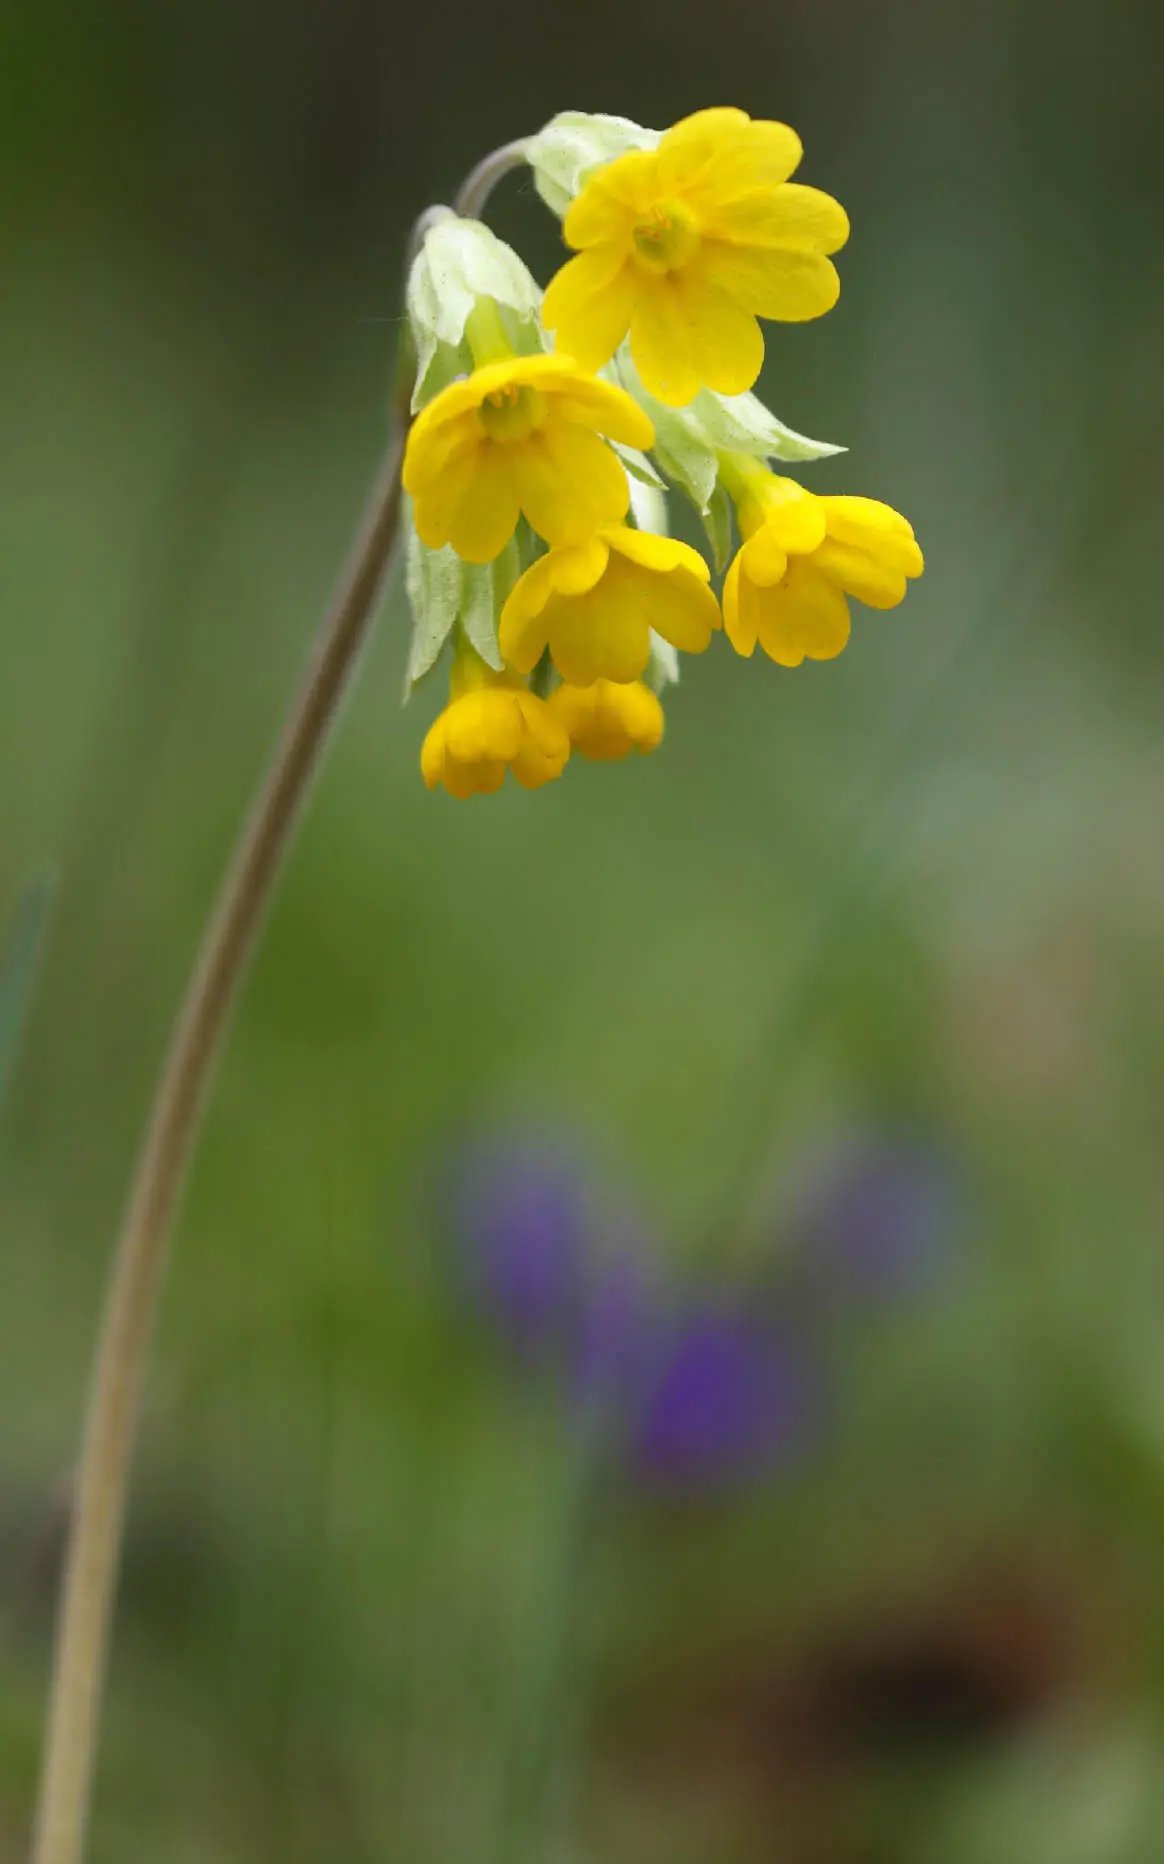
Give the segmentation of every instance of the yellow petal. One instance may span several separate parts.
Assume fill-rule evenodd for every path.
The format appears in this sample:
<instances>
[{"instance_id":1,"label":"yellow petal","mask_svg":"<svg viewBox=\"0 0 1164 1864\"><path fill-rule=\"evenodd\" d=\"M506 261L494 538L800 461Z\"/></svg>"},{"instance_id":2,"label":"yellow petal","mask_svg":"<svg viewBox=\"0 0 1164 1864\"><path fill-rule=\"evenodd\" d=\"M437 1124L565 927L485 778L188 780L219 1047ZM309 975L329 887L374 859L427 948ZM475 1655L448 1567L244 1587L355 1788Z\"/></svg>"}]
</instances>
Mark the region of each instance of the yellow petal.
<instances>
[{"instance_id":1,"label":"yellow petal","mask_svg":"<svg viewBox=\"0 0 1164 1864\"><path fill-rule=\"evenodd\" d=\"M447 526L447 538L458 555L468 562L487 563L497 557L513 535L520 509L519 496L509 455L513 449L500 445L486 444L479 449L476 468L449 515Z\"/></svg>"},{"instance_id":2,"label":"yellow petal","mask_svg":"<svg viewBox=\"0 0 1164 1864\"><path fill-rule=\"evenodd\" d=\"M744 657L752 657L757 641L757 616L754 591L751 584L742 578L741 551L733 560L725 579L723 591L723 617L725 633L736 652Z\"/></svg>"},{"instance_id":3,"label":"yellow petal","mask_svg":"<svg viewBox=\"0 0 1164 1864\"><path fill-rule=\"evenodd\" d=\"M528 738L539 755L549 761L564 765L569 755L568 737L560 720L556 718L546 702L535 695L527 692L519 692L517 699Z\"/></svg>"},{"instance_id":4,"label":"yellow petal","mask_svg":"<svg viewBox=\"0 0 1164 1864\"><path fill-rule=\"evenodd\" d=\"M704 241L701 253L701 267L707 282L727 293L754 315L779 320L787 320L789 272L799 273L804 270L786 249L760 245L743 245L724 240ZM827 261L821 260L807 268L813 277Z\"/></svg>"},{"instance_id":5,"label":"yellow petal","mask_svg":"<svg viewBox=\"0 0 1164 1864\"><path fill-rule=\"evenodd\" d=\"M573 745L589 760L607 761L622 758L634 749L643 754L656 748L664 733L664 716L658 697L640 681L623 684L601 679L586 687L563 685L551 696L550 705L567 730Z\"/></svg>"},{"instance_id":6,"label":"yellow petal","mask_svg":"<svg viewBox=\"0 0 1164 1864\"><path fill-rule=\"evenodd\" d=\"M414 496L440 478L451 461L464 450L473 448L482 437L474 415L470 414L467 418L445 424L434 432L420 429L418 423L413 424L406 447L402 474L405 490Z\"/></svg>"},{"instance_id":7,"label":"yellow petal","mask_svg":"<svg viewBox=\"0 0 1164 1864\"><path fill-rule=\"evenodd\" d=\"M636 274L626 260L624 247L606 244L590 248L569 261L551 281L543 300L542 319L546 328L556 331L557 349L588 368L597 369L610 360L627 334L637 286Z\"/></svg>"},{"instance_id":8,"label":"yellow petal","mask_svg":"<svg viewBox=\"0 0 1164 1864\"><path fill-rule=\"evenodd\" d=\"M772 185L787 178L801 158L800 139L786 126L773 123L753 123L744 111L726 106L695 112L672 127L662 138L657 153L661 188L683 192L700 187L712 188L724 185L721 177L738 173L742 165L748 172L757 171L751 186Z\"/></svg>"},{"instance_id":9,"label":"yellow petal","mask_svg":"<svg viewBox=\"0 0 1164 1864\"><path fill-rule=\"evenodd\" d=\"M763 525L743 545L739 554L741 573L745 574L751 583L761 586L771 586L781 581L787 569L788 557L773 526Z\"/></svg>"},{"instance_id":10,"label":"yellow petal","mask_svg":"<svg viewBox=\"0 0 1164 1864\"><path fill-rule=\"evenodd\" d=\"M682 190L686 199L695 208L702 222L722 203L757 191L771 197L797 168L803 153L799 136L789 126L773 121L748 122L742 129L724 132L701 166L691 168Z\"/></svg>"},{"instance_id":11,"label":"yellow petal","mask_svg":"<svg viewBox=\"0 0 1164 1864\"><path fill-rule=\"evenodd\" d=\"M418 455L424 450L426 443L451 422L455 422L474 412L482 399L473 385L473 377L451 383L418 413L410 430L406 454Z\"/></svg>"},{"instance_id":12,"label":"yellow petal","mask_svg":"<svg viewBox=\"0 0 1164 1864\"><path fill-rule=\"evenodd\" d=\"M824 540L827 524L826 502L793 480L783 476L769 475L761 504L763 516L762 529L770 533L773 548L788 555L803 555L815 551ZM757 551L755 561L763 562L763 551ZM764 575L757 575L753 580L766 581Z\"/></svg>"},{"instance_id":13,"label":"yellow petal","mask_svg":"<svg viewBox=\"0 0 1164 1864\"><path fill-rule=\"evenodd\" d=\"M745 245L790 247L832 253L844 245L851 231L848 216L840 203L824 191L794 182L772 189L755 189L730 197L724 194L707 208L703 216L704 237L731 240Z\"/></svg>"},{"instance_id":14,"label":"yellow petal","mask_svg":"<svg viewBox=\"0 0 1164 1864\"><path fill-rule=\"evenodd\" d=\"M445 761L444 726L443 712L431 726L423 742L420 761L423 780L431 791L442 781Z\"/></svg>"},{"instance_id":15,"label":"yellow petal","mask_svg":"<svg viewBox=\"0 0 1164 1864\"><path fill-rule=\"evenodd\" d=\"M618 599L618 593L603 587L580 598L554 601L547 609L550 649L555 665L564 680L576 685L589 685L603 676L622 681L634 680L644 670L649 652L649 633L646 621L637 610Z\"/></svg>"},{"instance_id":16,"label":"yellow petal","mask_svg":"<svg viewBox=\"0 0 1164 1864\"><path fill-rule=\"evenodd\" d=\"M707 564L698 551L677 539L622 527L611 527L603 533L603 540L610 548L629 560L649 569L665 573L681 568L706 583L710 581L710 572Z\"/></svg>"},{"instance_id":17,"label":"yellow petal","mask_svg":"<svg viewBox=\"0 0 1164 1864\"><path fill-rule=\"evenodd\" d=\"M449 755L462 765L472 762L498 760L504 763L516 753L521 741L523 722L510 693L494 688L486 688L466 694L449 708L446 727L446 741Z\"/></svg>"},{"instance_id":18,"label":"yellow petal","mask_svg":"<svg viewBox=\"0 0 1164 1864\"><path fill-rule=\"evenodd\" d=\"M703 384L718 393L733 395L745 392L757 379L764 360L764 339L754 316L730 296L705 280L698 271L679 275L677 288L686 323L688 352Z\"/></svg>"},{"instance_id":19,"label":"yellow petal","mask_svg":"<svg viewBox=\"0 0 1164 1864\"><path fill-rule=\"evenodd\" d=\"M806 657L818 660L831 659L842 651L850 635L850 620L846 598L836 581L816 570L812 558L792 559L785 582L774 589L756 591L759 640L767 655L779 664L789 667L799 666Z\"/></svg>"},{"instance_id":20,"label":"yellow petal","mask_svg":"<svg viewBox=\"0 0 1164 1864\"><path fill-rule=\"evenodd\" d=\"M552 361L548 357L520 358L514 357L486 365L473 371L468 377L452 383L438 394L416 417L409 438L411 448L421 448L450 422L461 420L474 413L486 397L504 389L514 382L520 383L536 378L537 368L531 372L530 365Z\"/></svg>"},{"instance_id":21,"label":"yellow petal","mask_svg":"<svg viewBox=\"0 0 1164 1864\"><path fill-rule=\"evenodd\" d=\"M635 305L630 328L630 346L636 368L648 393L668 406L682 406L691 401L704 384L691 356L683 308L673 277L664 275L656 278L644 278Z\"/></svg>"},{"instance_id":22,"label":"yellow petal","mask_svg":"<svg viewBox=\"0 0 1164 1864\"><path fill-rule=\"evenodd\" d=\"M494 794L503 787L507 766L499 762L494 764L478 765L471 779L471 794Z\"/></svg>"},{"instance_id":23,"label":"yellow petal","mask_svg":"<svg viewBox=\"0 0 1164 1864\"><path fill-rule=\"evenodd\" d=\"M466 800L476 794L493 794L502 788L507 768L506 762L494 760L483 760L464 765L452 761L447 764L444 775L445 786L451 795L460 800Z\"/></svg>"},{"instance_id":24,"label":"yellow petal","mask_svg":"<svg viewBox=\"0 0 1164 1864\"><path fill-rule=\"evenodd\" d=\"M597 583L607 566L608 548L597 537L580 546L553 550L538 560L522 575L504 604L499 622L499 646L503 657L521 673L531 672L545 647L547 632L544 610L553 594L574 595L585 593Z\"/></svg>"},{"instance_id":25,"label":"yellow petal","mask_svg":"<svg viewBox=\"0 0 1164 1864\"><path fill-rule=\"evenodd\" d=\"M641 672L646 663L646 632L648 625L679 650L691 653L704 652L720 623L719 606L705 576L699 577L682 564L663 575L628 559L613 557L598 594L606 613L620 608L625 616L634 616L642 621L644 654L635 672ZM608 678L635 677L618 673L610 668Z\"/></svg>"},{"instance_id":26,"label":"yellow petal","mask_svg":"<svg viewBox=\"0 0 1164 1864\"><path fill-rule=\"evenodd\" d=\"M635 220L644 206L648 205L657 187L658 165L655 152L631 150L599 169L587 180L567 211L561 230L566 244L576 249L614 240L629 240Z\"/></svg>"},{"instance_id":27,"label":"yellow petal","mask_svg":"<svg viewBox=\"0 0 1164 1864\"><path fill-rule=\"evenodd\" d=\"M534 529L551 544L582 542L597 529L624 518L629 505L629 489L625 469L610 448L591 430L573 425L549 425L512 449L514 478L521 506Z\"/></svg>"},{"instance_id":28,"label":"yellow petal","mask_svg":"<svg viewBox=\"0 0 1164 1864\"><path fill-rule=\"evenodd\" d=\"M556 779L561 774L561 766L544 758L532 746L525 746L511 766L516 781L526 790L535 790Z\"/></svg>"},{"instance_id":29,"label":"yellow petal","mask_svg":"<svg viewBox=\"0 0 1164 1864\"><path fill-rule=\"evenodd\" d=\"M649 417L625 390L575 369L570 379L554 389L551 402L552 419L556 422L572 422L592 429L619 443L645 450L654 445L654 429Z\"/></svg>"},{"instance_id":30,"label":"yellow petal","mask_svg":"<svg viewBox=\"0 0 1164 1864\"><path fill-rule=\"evenodd\" d=\"M826 540L814 557L814 567L834 578L847 593L876 609L888 609L900 603L906 594L907 580L904 570L881 555L830 539Z\"/></svg>"},{"instance_id":31,"label":"yellow petal","mask_svg":"<svg viewBox=\"0 0 1164 1864\"><path fill-rule=\"evenodd\" d=\"M832 495L821 499L826 512L829 535L844 543L875 552L896 564L907 576L919 576L924 568L924 560L911 526L903 516L882 502L854 496Z\"/></svg>"},{"instance_id":32,"label":"yellow petal","mask_svg":"<svg viewBox=\"0 0 1164 1864\"><path fill-rule=\"evenodd\" d=\"M595 536L580 544L554 548L536 560L519 579L506 601L503 612L521 620L540 613L551 594L575 595L584 593L594 587L606 569L609 551L605 537Z\"/></svg>"},{"instance_id":33,"label":"yellow petal","mask_svg":"<svg viewBox=\"0 0 1164 1864\"><path fill-rule=\"evenodd\" d=\"M734 254L726 242L717 241L705 246L707 277L757 314L770 319L792 322L803 321L825 314L836 302L840 292L839 276L831 261L820 253L803 249L770 247L761 262L755 249L743 245Z\"/></svg>"},{"instance_id":34,"label":"yellow petal","mask_svg":"<svg viewBox=\"0 0 1164 1864\"><path fill-rule=\"evenodd\" d=\"M421 539L429 548L439 549L450 540L450 529L460 505L484 472L487 449L486 443L473 439L446 460L442 472L431 478L425 473L422 478L414 478L412 490L414 498L414 520Z\"/></svg>"},{"instance_id":35,"label":"yellow petal","mask_svg":"<svg viewBox=\"0 0 1164 1864\"><path fill-rule=\"evenodd\" d=\"M527 675L533 671L546 647L548 640L548 631L544 607L539 608L535 613L523 615L512 610L507 603L498 623L498 640L500 652L506 663L520 673Z\"/></svg>"}]
</instances>

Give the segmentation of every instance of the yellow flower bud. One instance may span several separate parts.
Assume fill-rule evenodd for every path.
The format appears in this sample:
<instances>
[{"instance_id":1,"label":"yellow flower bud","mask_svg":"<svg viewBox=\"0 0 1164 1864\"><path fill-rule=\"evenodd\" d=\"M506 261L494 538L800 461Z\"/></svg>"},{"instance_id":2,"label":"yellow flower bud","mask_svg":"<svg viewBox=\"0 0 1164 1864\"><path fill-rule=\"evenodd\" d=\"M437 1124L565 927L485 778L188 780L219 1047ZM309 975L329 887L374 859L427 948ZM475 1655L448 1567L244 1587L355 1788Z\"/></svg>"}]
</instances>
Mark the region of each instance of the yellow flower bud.
<instances>
[{"instance_id":1,"label":"yellow flower bud","mask_svg":"<svg viewBox=\"0 0 1164 1864\"><path fill-rule=\"evenodd\" d=\"M664 733L664 713L657 695L641 682L622 683L601 679L587 686L563 685L552 694L548 704L567 730L572 747L589 760L606 761L621 759L633 750L646 754L657 747Z\"/></svg>"}]
</instances>

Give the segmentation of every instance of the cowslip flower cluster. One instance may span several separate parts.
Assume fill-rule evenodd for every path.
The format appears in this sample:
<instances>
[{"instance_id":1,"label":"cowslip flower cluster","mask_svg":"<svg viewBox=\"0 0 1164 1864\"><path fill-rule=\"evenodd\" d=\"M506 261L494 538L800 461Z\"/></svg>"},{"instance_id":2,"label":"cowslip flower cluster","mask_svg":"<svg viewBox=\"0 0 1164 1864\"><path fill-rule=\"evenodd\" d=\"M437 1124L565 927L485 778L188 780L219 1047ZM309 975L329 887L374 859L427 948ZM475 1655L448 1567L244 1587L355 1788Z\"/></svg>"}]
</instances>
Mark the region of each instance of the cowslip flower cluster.
<instances>
[{"instance_id":1,"label":"cowslip flower cluster","mask_svg":"<svg viewBox=\"0 0 1164 1864\"><path fill-rule=\"evenodd\" d=\"M815 494L771 465L822 459L841 450L788 429L751 392L765 358L761 321L800 322L826 313L841 287L832 258L849 236L846 213L829 194L790 179L801 161L801 143L791 128L723 107L697 112L661 135L623 119L566 112L517 148L573 253L543 293L518 256L479 221L437 208L425 215L406 295L416 383L403 474L408 510L408 589L414 620L407 692L448 655L451 698L423 742L423 780L459 798L499 790L508 772L526 789L559 777L574 753L598 762L654 751L665 731L660 694L678 679L680 654L702 654L720 630L741 657L762 650L783 668L836 657L849 639L851 598L882 609L897 605L924 564L910 525L873 498ZM722 596L701 553L668 535L667 489L689 497L706 530Z\"/></svg>"}]
</instances>

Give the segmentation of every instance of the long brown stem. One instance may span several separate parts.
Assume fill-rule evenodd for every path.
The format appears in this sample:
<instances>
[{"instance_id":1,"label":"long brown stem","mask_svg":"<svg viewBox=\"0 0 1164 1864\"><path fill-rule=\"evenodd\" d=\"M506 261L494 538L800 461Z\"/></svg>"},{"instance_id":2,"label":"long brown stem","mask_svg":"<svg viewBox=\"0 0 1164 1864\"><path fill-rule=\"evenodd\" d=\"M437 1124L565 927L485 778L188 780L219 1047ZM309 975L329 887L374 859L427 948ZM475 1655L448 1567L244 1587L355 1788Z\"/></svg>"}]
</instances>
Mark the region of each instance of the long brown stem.
<instances>
[{"instance_id":1,"label":"long brown stem","mask_svg":"<svg viewBox=\"0 0 1164 1864\"><path fill-rule=\"evenodd\" d=\"M81 1864L126 1499L143 1379L172 1219L180 1195L218 1050L294 826L367 631L398 529L404 424L385 456L365 517L284 731L239 842L206 933L159 1079L113 1264L88 1403L61 1604L32 1864Z\"/></svg>"}]
</instances>

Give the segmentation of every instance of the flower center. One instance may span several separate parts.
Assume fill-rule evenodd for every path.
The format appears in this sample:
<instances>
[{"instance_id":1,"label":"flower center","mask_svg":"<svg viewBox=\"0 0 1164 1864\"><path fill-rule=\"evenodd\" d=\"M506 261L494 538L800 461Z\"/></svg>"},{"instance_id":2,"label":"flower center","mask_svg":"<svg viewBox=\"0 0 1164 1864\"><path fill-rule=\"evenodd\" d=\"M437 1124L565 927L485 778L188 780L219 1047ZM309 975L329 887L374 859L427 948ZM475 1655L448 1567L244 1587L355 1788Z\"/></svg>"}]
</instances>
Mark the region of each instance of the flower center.
<instances>
[{"instance_id":1,"label":"flower center","mask_svg":"<svg viewBox=\"0 0 1164 1864\"><path fill-rule=\"evenodd\" d=\"M633 238L636 255L640 263L652 271L663 272L688 264L698 250L700 237L691 214L686 208L674 201L654 205L649 217L639 222L634 229Z\"/></svg>"},{"instance_id":2,"label":"flower center","mask_svg":"<svg viewBox=\"0 0 1164 1864\"><path fill-rule=\"evenodd\" d=\"M478 409L478 417L487 435L494 440L510 441L523 439L542 423L545 412L545 397L529 385L508 384L485 397Z\"/></svg>"}]
</instances>

